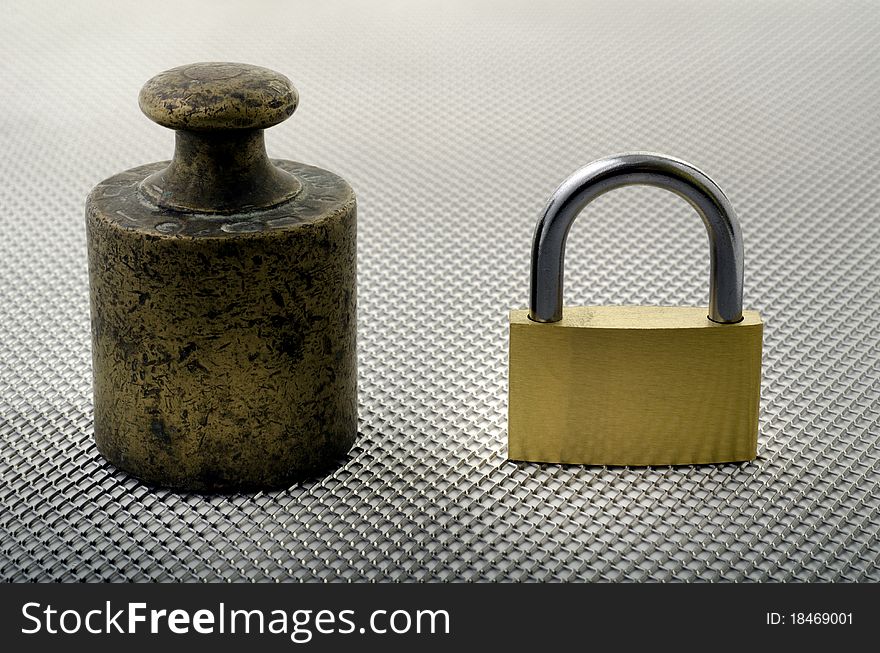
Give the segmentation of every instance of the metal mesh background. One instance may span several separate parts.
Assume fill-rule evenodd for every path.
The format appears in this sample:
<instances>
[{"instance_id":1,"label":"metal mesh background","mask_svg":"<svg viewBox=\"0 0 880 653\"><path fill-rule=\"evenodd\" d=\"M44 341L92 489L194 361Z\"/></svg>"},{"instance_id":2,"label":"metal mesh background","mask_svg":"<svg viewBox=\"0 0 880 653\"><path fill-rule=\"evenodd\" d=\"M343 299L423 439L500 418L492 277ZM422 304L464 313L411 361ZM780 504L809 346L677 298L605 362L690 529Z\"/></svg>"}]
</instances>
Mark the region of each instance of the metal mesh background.
<instances>
[{"instance_id":1,"label":"metal mesh background","mask_svg":"<svg viewBox=\"0 0 880 653\"><path fill-rule=\"evenodd\" d=\"M745 2L462 3L4 2L0 24L0 435L0 578L38 580L880 580L880 327L880 120L880 6L876 3ZM280 70L292 78L303 98L296 116L268 133L270 154L327 167L350 179L360 197L359 323L361 435L346 464L333 474L279 493L206 498L149 489L103 462L92 443L89 334L83 200L92 185L117 171L171 156L172 135L140 115L135 101L141 83L160 70L200 59L245 61ZM610 469L512 463L506 460L506 311L527 303L529 242L537 215L554 187L573 170L598 156L631 149L656 150L691 160L719 181L738 210L746 240L746 307L761 310L766 321L759 458L755 463L692 468ZM683 201L658 189L625 189L604 197L584 213L569 238L566 303L706 303L708 256L704 228Z\"/></svg>"}]
</instances>

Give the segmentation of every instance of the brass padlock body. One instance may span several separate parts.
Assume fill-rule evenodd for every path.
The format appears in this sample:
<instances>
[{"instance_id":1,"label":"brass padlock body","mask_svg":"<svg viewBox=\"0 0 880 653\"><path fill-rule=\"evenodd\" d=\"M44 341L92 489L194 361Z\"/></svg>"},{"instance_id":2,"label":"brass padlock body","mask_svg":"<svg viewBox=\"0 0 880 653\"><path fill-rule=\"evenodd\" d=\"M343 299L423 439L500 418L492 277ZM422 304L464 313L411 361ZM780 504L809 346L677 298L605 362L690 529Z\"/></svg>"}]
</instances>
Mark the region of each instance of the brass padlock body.
<instances>
[{"instance_id":1,"label":"brass padlock body","mask_svg":"<svg viewBox=\"0 0 880 653\"><path fill-rule=\"evenodd\" d=\"M611 306L565 307L561 321L540 324L529 319L527 309L510 312L509 393L509 458L523 461L613 465L658 465L710 463L750 460L756 458L763 324L757 311L743 311L743 320L736 324L718 324L706 318L706 307Z\"/></svg>"}]
</instances>

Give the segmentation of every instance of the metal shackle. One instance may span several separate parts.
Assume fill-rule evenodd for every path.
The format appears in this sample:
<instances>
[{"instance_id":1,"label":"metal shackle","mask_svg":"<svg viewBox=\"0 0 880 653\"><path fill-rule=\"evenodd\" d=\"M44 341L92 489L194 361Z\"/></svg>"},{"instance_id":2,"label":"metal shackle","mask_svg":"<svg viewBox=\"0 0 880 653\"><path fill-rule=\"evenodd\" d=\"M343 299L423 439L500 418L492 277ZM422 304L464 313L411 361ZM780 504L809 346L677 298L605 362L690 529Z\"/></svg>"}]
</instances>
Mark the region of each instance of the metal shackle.
<instances>
[{"instance_id":1,"label":"metal shackle","mask_svg":"<svg viewBox=\"0 0 880 653\"><path fill-rule=\"evenodd\" d=\"M719 187L707 175L687 162L663 155L644 152L635 152L610 156L590 163L573 173L554 192L537 224L532 247L529 319L538 322L556 322L562 318L563 296L564 251L567 236L575 219L590 202L606 192L625 186L642 184L667 189L684 198L700 214L708 233L710 248L710 266L709 319L719 323L739 323L742 319L743 265L743 246L740 226L730 202Z\"/></svg>"}]
</instances>

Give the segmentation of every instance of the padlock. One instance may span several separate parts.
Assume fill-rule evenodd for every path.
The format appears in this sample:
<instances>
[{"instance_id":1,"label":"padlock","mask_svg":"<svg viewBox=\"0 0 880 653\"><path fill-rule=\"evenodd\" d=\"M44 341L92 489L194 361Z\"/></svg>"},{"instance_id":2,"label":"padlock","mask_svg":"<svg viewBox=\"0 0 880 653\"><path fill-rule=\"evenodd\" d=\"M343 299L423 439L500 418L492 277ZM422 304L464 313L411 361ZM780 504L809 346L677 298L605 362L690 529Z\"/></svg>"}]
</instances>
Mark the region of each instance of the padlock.
<instances>
[{"instance_id":1,"label":"padlock","mask_svg":"<svg viewBox=\"0 0 880 653\"><path fill-rule=\"evenodd\" d=\"M512 460L622 466L698 464L753 460L756 456L760 391L763 324L758 311L742 311L743 247L739 223L727 197L708 176L683 160L642 152L617 155L596 161L576 171L554 192L537 225L532 246L530 309L510 312L508 457ZM686 199L702 218L711 244L709 309L697 307L627 306L562 307L564 246L573 221L592 199L619 187L641 184L667 189Z\"/></svg>"}]
</instances>

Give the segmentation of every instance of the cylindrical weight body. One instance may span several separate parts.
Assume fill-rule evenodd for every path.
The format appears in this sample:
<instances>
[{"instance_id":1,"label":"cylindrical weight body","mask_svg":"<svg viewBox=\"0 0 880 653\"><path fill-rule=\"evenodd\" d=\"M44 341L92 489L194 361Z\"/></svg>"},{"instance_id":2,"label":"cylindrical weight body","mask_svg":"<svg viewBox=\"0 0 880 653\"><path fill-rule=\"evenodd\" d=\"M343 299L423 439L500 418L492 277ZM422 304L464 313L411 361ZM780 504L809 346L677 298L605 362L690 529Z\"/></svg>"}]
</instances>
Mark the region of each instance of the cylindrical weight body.
<instances>
[{"instance_id":1,"label":"cylindrical weight body","mask_svg":"<svg viewBox=\"0 0 880 653\"><path fill-rule=\"evenodd\" d=\"M114 464L153 484L199 491L224 491L282 486L327 467L348 451L357 435L356 348L356 200L346 181L325 170L277 159L273 163L303 184L294 201L247 213L220 215L175 212L146 201L138 188L144 180L167 167L167 162L147 165L117 175L99 184L89 197L86 207L93 338L95 437L99 450Z\"/></svg>"}]
</instances>

